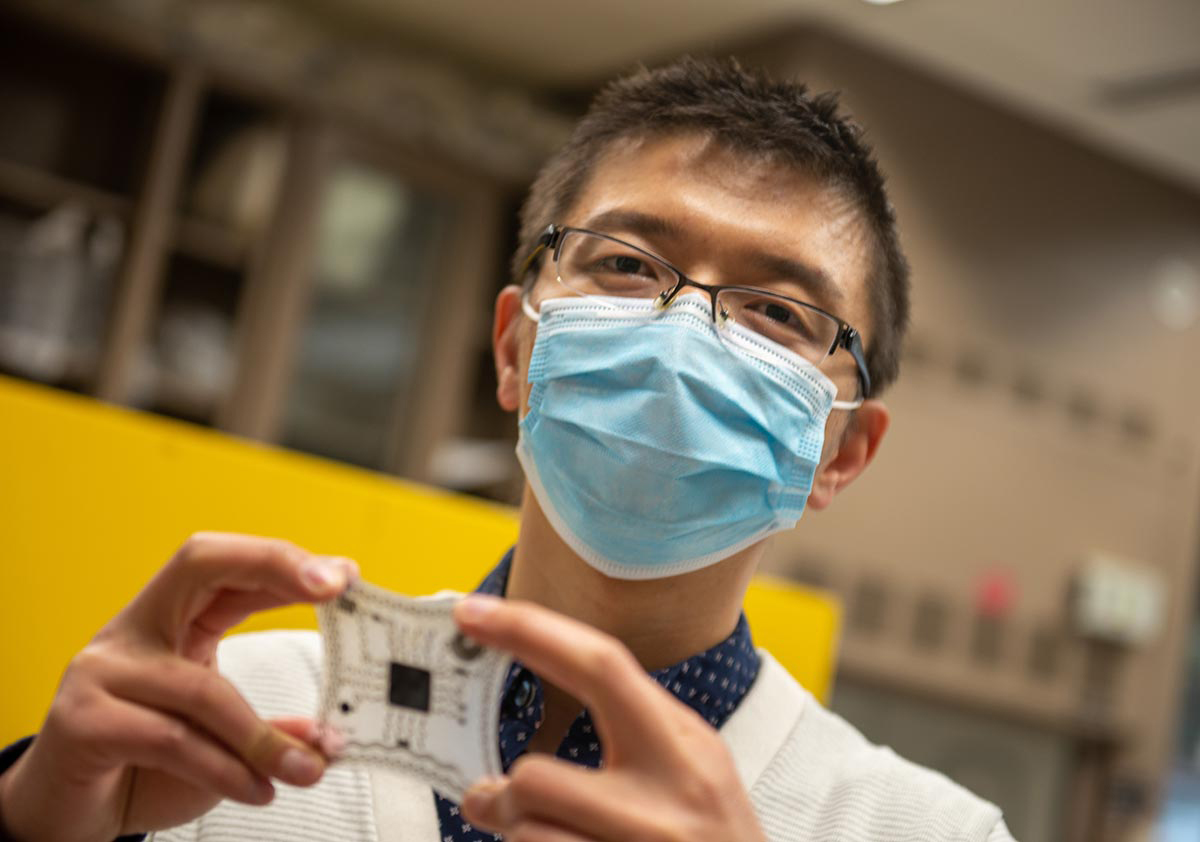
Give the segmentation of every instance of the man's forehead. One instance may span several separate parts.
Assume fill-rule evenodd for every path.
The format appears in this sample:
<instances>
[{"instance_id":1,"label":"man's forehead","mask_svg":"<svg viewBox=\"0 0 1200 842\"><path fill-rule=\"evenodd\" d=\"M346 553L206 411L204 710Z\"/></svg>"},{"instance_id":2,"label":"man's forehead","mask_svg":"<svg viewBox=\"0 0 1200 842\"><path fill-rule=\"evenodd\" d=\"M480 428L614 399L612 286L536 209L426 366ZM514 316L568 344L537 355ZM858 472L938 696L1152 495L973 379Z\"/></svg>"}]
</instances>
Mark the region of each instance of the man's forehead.
<instances>
[{"instance_id":1,"label":"man's forehead","mask_svg":"<svg viewBox=\"0 0 1200 842\"><path fill-rule=\"evenodd\" d=\"M734 260L754 256L759 264L803 264L827 278L832 289L826 303L867 337L870 333L867 279L872 266L873 241L862 213L848 193L779 158L742 153L704 135L690 133L661 136L622 138L612 142L596 162L576 201L559 222L582 227L598 227L610 234L651 234L652 243L665 251L717 252ZM595 224L642 218L641 230ZM726 277L722 283L739 283L737 277Z\"/></svg>"}]
</instances>

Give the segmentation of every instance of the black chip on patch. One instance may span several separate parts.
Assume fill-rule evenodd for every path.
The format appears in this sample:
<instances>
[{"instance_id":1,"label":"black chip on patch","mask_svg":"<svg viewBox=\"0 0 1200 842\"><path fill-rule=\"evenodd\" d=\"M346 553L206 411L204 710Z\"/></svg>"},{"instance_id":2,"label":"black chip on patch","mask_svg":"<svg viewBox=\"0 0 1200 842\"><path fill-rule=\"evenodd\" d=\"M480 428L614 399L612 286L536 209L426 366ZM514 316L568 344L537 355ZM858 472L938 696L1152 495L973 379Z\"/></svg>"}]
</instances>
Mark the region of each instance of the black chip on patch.
<instances>
[{"instance_id":1,"label":"black chip on patch","mask_svg":"<svg viewBox=\"0 0 1200 842\"><path fill-rule=\"evenodd\" d=\"M430 697L430 681L431 675L429 671L393 662L390 666L390 675L388 699L391 704L428 713Z\"/></svg>"}]
</instances>

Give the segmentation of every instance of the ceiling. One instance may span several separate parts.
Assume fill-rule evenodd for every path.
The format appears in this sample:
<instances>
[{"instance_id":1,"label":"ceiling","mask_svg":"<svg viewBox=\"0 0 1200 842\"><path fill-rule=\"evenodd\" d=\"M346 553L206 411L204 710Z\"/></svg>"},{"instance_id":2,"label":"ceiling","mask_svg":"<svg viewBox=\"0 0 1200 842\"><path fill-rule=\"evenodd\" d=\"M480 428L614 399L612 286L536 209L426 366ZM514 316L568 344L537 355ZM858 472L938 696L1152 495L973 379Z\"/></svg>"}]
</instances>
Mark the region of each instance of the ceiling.
<instances>
[{"instance_id":1,"label":"ceiling","mask_svg":"<svg viewBox=\"0 0 1200 842\"><path fill-rule=\"evenodd\" d=\"M331 15L410 42L417 41L540 88L567 90L591 85L639 60L651 61L679 51L740 43L775 31L805 25L826 27L934 72L1200 190L1200 0L909 0L881 6L860 0L509 0L500 3L467 0L311 0Z\"/></svg>"}]
</instances>

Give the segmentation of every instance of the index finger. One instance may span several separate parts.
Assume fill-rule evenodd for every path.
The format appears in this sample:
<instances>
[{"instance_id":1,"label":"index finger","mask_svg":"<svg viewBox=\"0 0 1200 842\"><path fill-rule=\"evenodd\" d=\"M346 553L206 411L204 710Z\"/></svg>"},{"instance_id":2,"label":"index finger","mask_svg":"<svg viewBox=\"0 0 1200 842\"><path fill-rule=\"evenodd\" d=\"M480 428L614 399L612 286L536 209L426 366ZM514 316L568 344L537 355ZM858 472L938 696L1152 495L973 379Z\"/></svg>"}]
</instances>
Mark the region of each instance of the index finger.
<instances>
[{"instance_id":1,"label":"index finger","mask_svg":"<svg viewBox=\"0 0 1200 842\"><path fill-rule=\"evenodd\" d=\"M597 629L533 603L474 594L456 604L454 618L463 632L482 644L506 650L532 670L586 704L605 737L616 740L617 749L633 740L643 743L657 743L663 734L662 719L672 699L646 672L623 644Z\"/></svg>"},{"instance_id":2,"label":"index finger","mask_svg":"<svg viewBox=\"0 0 1200 842\"><path fill-rule=\"evenodd\" d=\"M316 555L286 540L230 533L203 532L191 536L173 557L164 571L164 578L181 578L196 582L221 585L243 590L260 590L274 592L288 601L315 601L334 595L342 590L347 583L351 562L347 559L336 561L329 557Z\"/></svg>"},{"instance_id":3,"label":"index finger","mask_svg":"<svg viewBox=\"0 0 1200 842\"><path fill-rule=\"evenodd\" d=\"M339 594L357 571L352 561L314 555L284 540L226 533L199 533L189 538L165 567L155 576L130 607L137 613L147 615L168 640L191 625L217 638L224 630L253 611L300 602L319 602Z\"/></svg>"}]
</instances>

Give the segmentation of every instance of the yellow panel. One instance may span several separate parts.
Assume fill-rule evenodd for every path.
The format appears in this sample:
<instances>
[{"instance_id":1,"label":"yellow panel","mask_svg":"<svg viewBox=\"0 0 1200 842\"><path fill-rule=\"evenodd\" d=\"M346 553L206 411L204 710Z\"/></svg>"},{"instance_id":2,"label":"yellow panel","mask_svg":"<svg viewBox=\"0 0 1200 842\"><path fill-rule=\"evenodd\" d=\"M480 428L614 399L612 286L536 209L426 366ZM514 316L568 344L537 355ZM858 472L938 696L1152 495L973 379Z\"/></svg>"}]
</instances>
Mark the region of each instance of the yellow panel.
<instances>
[{"instance_id":1,"label":"yellow panel","mask_svg":"<svg viewBox=\"0 0 1200 842\"><path fill-rule=\"evenodd\" d=\"M319 459L0 377L0 530L4 537L4 575L0 598L0 670L6 690L0 721L0 744L37 729L66 661L128 601L191 532L205 529L285 537L311 550L353 556L369 580L404 593L472 589L515 539L518 525L513 510ZM837 604L828 596L780 583L755 583L746 604L756 641L769 649L819 698L827 694L833 666L838 620ZM313 610L307 606L270 611L250 619L238 629L316 626Z\"/></svg>"},{"instance_id":2,"label":"yellow panel","mask_svg":"<svg viewBox=\"0 0 1200 842\"><path fill-rule=\"evenodd\" d=\"M827 702L832 688L840 627L840 604L831 593L760 575L752 583L747 593L744 606L756 645L766 648L798 681L823 702Z\"/></svg>"}]
</instances>

